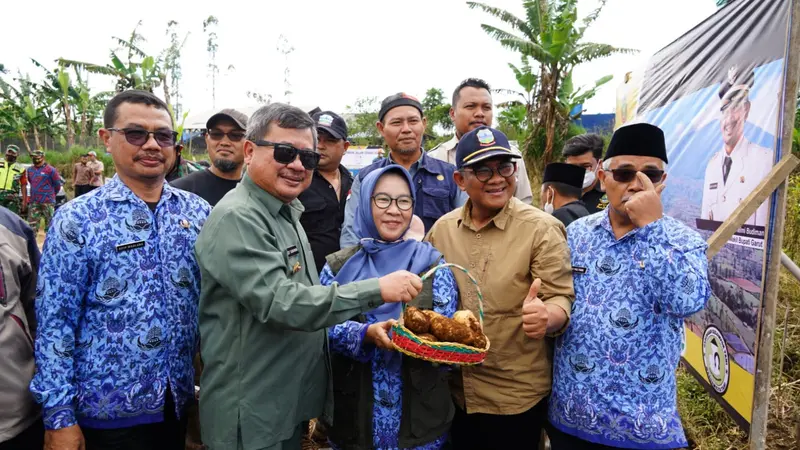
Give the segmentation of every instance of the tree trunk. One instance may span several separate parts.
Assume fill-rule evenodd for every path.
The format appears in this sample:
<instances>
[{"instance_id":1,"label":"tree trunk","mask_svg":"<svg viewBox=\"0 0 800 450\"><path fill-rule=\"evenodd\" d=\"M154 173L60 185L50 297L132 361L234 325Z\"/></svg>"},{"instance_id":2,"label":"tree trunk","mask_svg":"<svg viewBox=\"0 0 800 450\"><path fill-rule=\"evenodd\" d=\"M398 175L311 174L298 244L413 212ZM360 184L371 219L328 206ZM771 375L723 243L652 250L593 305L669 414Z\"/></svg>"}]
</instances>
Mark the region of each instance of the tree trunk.
<instances>
[{"instance_id":1,"label":"tree trunk","mask_svg":"<svg viewBox=\"0 0 800 450\"><path fill-rule=\"evenodd\" d=\"M65 97L63 100L63 106L66 124L66 143L68 151L74 144L74 130L72 126L72 120L71 109L69 103Z\"/></svg>"},{"instance_id":2,"label":"tree trunk","mask_svg":"<svg viewBox=\"0 0 800 450\"><path fill-rule=\"evenodd\" d=\"M546 108L545 131L546 135L545 148L543 156L543 162L546 166L551 160L555 141L556 129L558 120L557 116L556 105L558 94L560 73L558 67L554 65L550 70L550 78L548 81L548 92Z\"/></svg>"},{"instance_id":3,"label":"tree trunk","mask_svg":"<svg viewBox=\"0 0 800 450\"><path fill-rule=\"evenodd\" d=\"M40 141L39 133L38 129L34 126L32 129L34 135L34 139L36 147L36 149L41 149L43 148Z\"/></svg>"},{"instance_id":4,"label":"tree trunk","mask_svg":"<svg viewBox=\"0 0 800 450\"><path fill-rule=\"evenodd\" d=\"M87 113L85 105L82 108L81 115L80 138L81 145L85 147L87 144L86 136L87 132Z\"/></svg>"},{"instance_id":5,"label":"tree trunk","mask_svg":"<svg viewBox=\"0 0 800 450\"><path fill-rule=\"evenodd\" d=\"M178 114L175 112L174 105L171 104L171 98L169 88L165 73L160 76L162 84L164 93L164 100L174 114L173 115ZM177 119L177 117L174 118Z\"/></svg>"},{"instance_id":6,"label":"tree trunk","mask_svg":"<svg viewBox=\"0 0 800 450\"><path fill-rule=\"evenodd\" d=\"M20 130L19 133L21 139L29 154L31 153L31 149L30 145L28 141L27 134L24 130Z\"/></svg>"}]
</instances>

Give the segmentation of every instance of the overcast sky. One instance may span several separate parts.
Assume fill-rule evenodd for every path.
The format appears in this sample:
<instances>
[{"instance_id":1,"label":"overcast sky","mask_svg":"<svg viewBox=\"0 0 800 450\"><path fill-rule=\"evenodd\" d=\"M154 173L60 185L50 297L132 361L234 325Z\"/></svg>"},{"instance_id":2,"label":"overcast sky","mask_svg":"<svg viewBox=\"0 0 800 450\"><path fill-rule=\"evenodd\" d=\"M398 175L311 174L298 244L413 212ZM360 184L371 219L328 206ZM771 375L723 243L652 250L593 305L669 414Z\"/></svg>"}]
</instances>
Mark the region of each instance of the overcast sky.
<instances>
[{"instance_id":1,"label":"overcast sky","mask_svg":"<svg viewBox=\"0 0 800 450\"><path fill-rule=\"evenodd\" d=\"M380 99L400 90L422 98L429 87L443 88L448 97L459 81L467 77L481 77L497 88L516 88L516 81L507 64L520 61L516 54L503 48L480 29L480 23L500 24L482 11L469 9L463 0L406 0L393 2L361 0L306 0L246 2L140 0L124 3L78 0L64 2L46 1L47 7L36 1L4 2L5 19L0 27L0 61L13 71L18 68L36 78L41 72L28 61L32 57L52 67L58 57L105 64L109 61L109 50L115 46L112 36L127 38L139 19L144 20L139 32L148 40L142 45L149 54L157 54L168 45L166 22L178 20L182 33L190 33L182 55L183 81L181 87L184 109L194 113L212 108L211 83L202 21L212 13L219 19L217 108L254 105L245 95L248 90L272 95L274 101L283 101L285 57L276 50L279 35L285 35L295 50L288 56L293 105L342 111L359 97L374 96ZM665 46L716 11L714 0L609 0L600 17L586 34L586 40L641 50L638 55L619 55L580 66L574 75L577 87L609 74L615 77L585 106L588 113L609 113L614 111L615 91L625 73L644 64L648 56ZM490 3L522 16L521 0L486 0ZM89 82L97 89L113 89L113 81L101 75L92 75ZM597 0L580 0L579 5L581 17L596 7Z\"/></svg>"}]
</instances>

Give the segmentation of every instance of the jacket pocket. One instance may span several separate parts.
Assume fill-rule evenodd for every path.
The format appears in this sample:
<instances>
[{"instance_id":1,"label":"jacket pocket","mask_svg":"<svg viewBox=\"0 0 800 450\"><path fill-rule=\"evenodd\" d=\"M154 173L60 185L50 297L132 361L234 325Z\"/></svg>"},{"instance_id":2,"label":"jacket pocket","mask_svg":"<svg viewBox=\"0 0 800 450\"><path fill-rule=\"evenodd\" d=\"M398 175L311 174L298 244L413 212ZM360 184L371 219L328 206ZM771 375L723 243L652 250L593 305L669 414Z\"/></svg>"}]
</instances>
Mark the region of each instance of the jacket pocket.
<instances>
[{"instance_id":1,"label":"jacket pocket","mask_svg":"<svg viewBox=\"0 0 800 450\"><path fill-rule=\"evenodd\" d=\"M450 192L446 189L429 187L423 186L422 191L423 195L421 200L422 204L422 216L424 217L437 219L451 211L450 204Z\"/></svg>"},{"instance_id":2,"label":"jacket pocket","mask_svg":"<svg viewBox=\"0 0 800 450\"><path fill-rule=\"evenodd\" d=\"M412 393L407 402L408 413L406 417L410 422L411 435L416 438L432 437L431 433L435 433L452 420L454 409L445 372L438 367L434 367L427 363L423 363L418 366L409 368L409 377ZM408 361L407 357L404 362Z\"/></svg>"}]
</instances>

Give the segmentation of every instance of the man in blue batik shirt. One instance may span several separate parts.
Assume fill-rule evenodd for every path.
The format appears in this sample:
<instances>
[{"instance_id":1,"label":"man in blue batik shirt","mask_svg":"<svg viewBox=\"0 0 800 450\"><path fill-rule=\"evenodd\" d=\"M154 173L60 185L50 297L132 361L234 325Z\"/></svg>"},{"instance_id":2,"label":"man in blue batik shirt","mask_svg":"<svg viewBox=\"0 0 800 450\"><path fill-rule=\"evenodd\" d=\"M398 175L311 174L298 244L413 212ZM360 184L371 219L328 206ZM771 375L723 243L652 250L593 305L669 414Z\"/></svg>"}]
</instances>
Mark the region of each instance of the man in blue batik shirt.
<instances>
[{"instance_id":1,"label":"man in blue batik shirt","mask_svg":"<svg viewBox=\"0 0 800 450\"><path fill-rule=\"evenodd\" d=\"M660 195L665 187L667 158L663 131L649 124L636 124L619 128L613 136L599 178L611 202L606 210L573 222L567 229L576 295L569 328L556 342L553 387L549 407L549 417L552 427L548 432L554 450L625 448L638 449L669 449L686 447L687 443L677 409L675 372L680 356L683 319L701 310L711 294L707 274L706 244L698 234L673 218L664 216Z\"/></svg>"},{"instance_id":2,"label":"man in blue batik shirt","mask_svg":"<svg viewBox=\"0 0 800 450\"><path fill-rule=\"evenodd\" d=\"M72 201L58 210L45 244L38 282L36 304L38 333L35 344L36 372L30 388L44 409L45 449L166 449L183 450L186 422L185 409L194 399L192 358L198 348L198 301L201 278L193 249L199 231L210 211L209 204L196 195L170 187L163 178L176 159L174 146L176 135L167 105L151 93L133 90L120 93L107 104L100 136L113 158L117 175L106 185Z\"/></svg>"}]
</instances>

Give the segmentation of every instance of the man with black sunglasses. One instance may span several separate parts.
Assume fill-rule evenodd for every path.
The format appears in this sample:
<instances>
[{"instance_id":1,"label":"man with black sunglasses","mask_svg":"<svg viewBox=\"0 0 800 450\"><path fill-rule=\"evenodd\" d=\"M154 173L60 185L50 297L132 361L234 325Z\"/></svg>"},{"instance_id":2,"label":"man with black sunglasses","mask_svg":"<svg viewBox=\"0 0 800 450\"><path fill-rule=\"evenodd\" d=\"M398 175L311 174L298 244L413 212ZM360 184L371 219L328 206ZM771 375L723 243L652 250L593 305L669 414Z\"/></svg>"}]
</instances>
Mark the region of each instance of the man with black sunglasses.
<instances>
[{"instance_id":1,"label":"man with black sunglasses","mask_svg":"<svg viewBox=\"0 0 800 450\"><path fill-rule=\"evenodd\" d=\"M316 150L317 124L304 111L289 105L274 103L258 109L249 119L244 152L248 169L240 184L216 205L196 244L196 251L202 274L202 289L199 318L204 369L201 380L200 413L203 442L213 449L244 449L295 450L300 448L304 421L321 416L328 389L328 378L325 327L343 322L388 302L411 301L423 287L419 276L400 270L381 278L325 287L319 286L319 277L309 243L299 219L305 209L297 197L309 187L320 158Z\"/></svg>"},{"instance_id":2,"label":"man with black sunglasses","mask_svg":"<svg viewBox=\"0 0 800 450\"><path fill-rule=\"evenodd\" d=\"M248 116L234 109L224 109L209 118L206 125L205 138L211 166L206 170L191 173L172 182L172 186L197 194L213 206L217 204L222 197L236 186L241 179L244 165L244 139Z\"/></svg>"},{"instance_id":3,"label":"man with black sunglasses","mask_svg":"<svg viewBox=\"0 0 800 450\"><path fill-rule=\"evenodd\" d=\"M347 139L347 125L343 118L330 111L319 111L311 116L317 125L318 139L318 150L320 154L319 166L313 175L311 185L298 197L305 209L301 218L301 223L308 236L314 256L316 267L319 274L325 264L327 256L340 250L339 240L342 228L347 197L351 188L353 177L347 168L341 165L341 161L349 146Z\"/></svg>"},{"instance_id":4,"label":"man with black sunglasses","mask_svg":"<svg viewBox=\"0 0 800 450\"><path fill-rule=\"evenodd\" d=\"M548 432L553 450L683 448L688 446L677 409L675 371L680 358L684 318L702 310L710 294L707 272L706 243L700 235L677 220L664 215L660 196L665 188L667 155L663 131L653 125L642 123L620 127L612 137L603 166L598 175L610 201L606 211L579 219L570 225L568 235L576 299L573 306L570 326L555 343L554 378L549 410L550 428Z\"/></svg>"},{"instance_id":5,"label":"man with black sunglasses","mask_svg":"<svg viewBox=\"0 0 800 450\"><path fill-rule=\"evenodd\" d=\"M148 91L130 90L118 94L106 105L100 137L113 158L116 175L110 182L92 192L68 202L57 211L44 248L37 286L36 313L39 323L36 341L36 373L30 387L37 401L44 406L45 450L97 449L102 450L184 450L188 407L195 401L192 361L197 349L198 333L197 323L200 276L193 246L211 208L201 197L171 187L163 178L176 157L172 118L165 103Z\"/></svg>"},{"instance_id":6,"label":"man with black sunglasses","mask_svg":"<svg viewBox=\"0 0 800 450\"><path fill-rule=\"evenodd\" d=\"M470 450L528 448L538 448L541 431L545 424L552 369L549 344L545 337L560 334L568 324L573 296L572 279L564 226L554 217L514 197L516 190L516 160L522 157L512 150L506 136L498 130L481 126L463 135L457 145L455 183L470 196L466 204L442 217L429 232L428 239L443 255L446 260L466 268L480 282L485 313L484 331L491 343L488 357L481 366L463 367L452 379L451 391L457 407L451 431L453 448ZM466 276L454 271L461 295L459 308L477 311L477 296Z\"/></svg>"}]
</instances>

